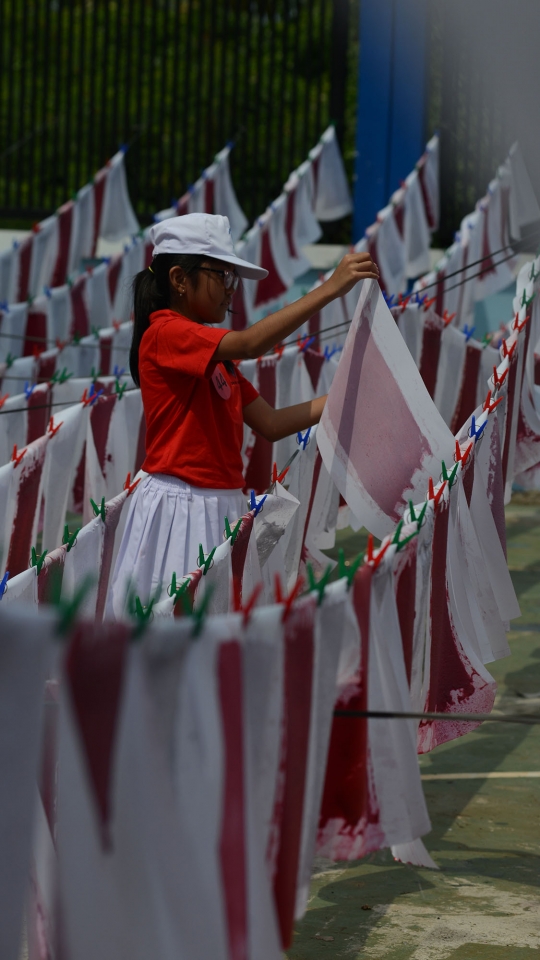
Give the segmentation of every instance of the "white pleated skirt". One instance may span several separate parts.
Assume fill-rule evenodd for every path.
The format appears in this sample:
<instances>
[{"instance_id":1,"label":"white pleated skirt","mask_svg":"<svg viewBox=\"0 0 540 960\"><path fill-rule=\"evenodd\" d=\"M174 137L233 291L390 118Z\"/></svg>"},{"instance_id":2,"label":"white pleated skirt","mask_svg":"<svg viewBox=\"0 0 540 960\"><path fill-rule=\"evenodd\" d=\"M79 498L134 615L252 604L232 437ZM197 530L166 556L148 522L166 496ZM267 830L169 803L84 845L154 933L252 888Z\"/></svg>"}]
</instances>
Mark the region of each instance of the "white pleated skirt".
<instances>
[{"instance_id":1,"label":"white pleated skirt","mask_svg":"<svg viewBox=\"0 0 540 960\"><path fill-rule=\"evenodd\" d=\"M113 574L108 601L108 614L120 619L124 615L127 593L131 588L146 606L151 597L165 594L175 572L178 582L185 575L196 570L200 543L205 555L224 540L225 516L231 523L247 512L247 501L241 490L207 489L194 487L172 476L160 474L148 474L134 491Z\"/></svg>"}]
</instances>

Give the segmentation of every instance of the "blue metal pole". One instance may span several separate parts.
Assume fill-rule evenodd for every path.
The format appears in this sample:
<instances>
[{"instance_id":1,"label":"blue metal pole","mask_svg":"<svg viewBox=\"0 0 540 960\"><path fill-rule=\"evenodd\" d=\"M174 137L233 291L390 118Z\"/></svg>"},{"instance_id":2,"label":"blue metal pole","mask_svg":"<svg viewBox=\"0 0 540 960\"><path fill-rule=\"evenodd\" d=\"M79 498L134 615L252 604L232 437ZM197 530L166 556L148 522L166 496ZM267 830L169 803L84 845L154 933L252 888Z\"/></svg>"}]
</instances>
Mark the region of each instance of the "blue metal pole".
<instances>
[{"instance_id":1,"label":"blue metal pole","mask_svg":"<svg viewBox=\"0 0 540 960\"><path fill-rule=\"evenodd\" d=\"M391 194L412 169L423 151L426 43L427 0L362 0L360 19L360 44L354 197L353 240L357 240L375 219L377 212L387 204Z\"/></svg>"}]
</instances>

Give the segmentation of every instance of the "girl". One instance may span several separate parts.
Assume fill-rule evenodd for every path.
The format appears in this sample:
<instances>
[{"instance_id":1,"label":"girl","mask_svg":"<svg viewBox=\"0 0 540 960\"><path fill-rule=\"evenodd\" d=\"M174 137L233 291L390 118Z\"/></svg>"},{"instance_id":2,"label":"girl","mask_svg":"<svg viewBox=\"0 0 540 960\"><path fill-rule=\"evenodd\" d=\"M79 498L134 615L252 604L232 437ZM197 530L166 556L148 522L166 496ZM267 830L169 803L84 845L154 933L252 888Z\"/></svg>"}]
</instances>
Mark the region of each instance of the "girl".
<instances>
[{"instance_id":1,"label":"girl","mask_svg":"<svg viewBox=\"0 0 540 960\"><path fill-rule=\"evenodd\" d=\"M175 571L178 580L195 568L201 543L206 554L223 540L224 517L236 520L246 512L241 453L244 423L271 442L311 427L320 420L326 396L275 411L242 375L233 362L262 356L299 328L315 313L365 278L378 278L378 270L367 253L345 255L330 279L299 300L240 332L215 327L224 321L240 278L263 279L267 271L235 256L227 217L204 214L192 214L158 222L149 233L154 244L152 264L134 279L134 327L129 366L134 380L141 388L146 425L146 458L142 466L147 475L134 492L113 576L112 599L115 615L121 615L129 582L145 604L161 585L168 586Z\"/></svg>"}]
</instances>

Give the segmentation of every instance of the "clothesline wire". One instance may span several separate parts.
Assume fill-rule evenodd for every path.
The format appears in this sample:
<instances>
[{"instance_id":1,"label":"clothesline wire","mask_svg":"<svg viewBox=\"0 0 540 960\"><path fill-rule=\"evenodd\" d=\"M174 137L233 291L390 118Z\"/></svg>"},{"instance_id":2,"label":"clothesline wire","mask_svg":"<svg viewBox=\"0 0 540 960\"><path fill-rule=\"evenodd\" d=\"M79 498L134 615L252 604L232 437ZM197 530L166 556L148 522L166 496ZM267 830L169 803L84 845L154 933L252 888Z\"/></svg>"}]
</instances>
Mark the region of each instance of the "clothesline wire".
<instances>
[{"instance_id":1,"label":"clothesline wire","mask_svg":"<svg viewBox=\"0 0 540 960\"><path fill-rule=\"evenodd\" d=\"M498 714L458 713L423 712L368 711L346 710L335 709L333 717L342 717L370 719L413 719L434 720L452 722L496 722L519 723L529 725L540 724L540 714Z\"/></svg>"},{"instance_id":2,"label":"clothesline wire","mask_svg":"<svg viewBox=\"0 0 540 960\"><path fill-rule=\"evenodd\" d=\"M46 337L41 337L29 335L5 333L0 332L0 337L15 340L19 340L44 344L49 345L53 348L57 346L57 342ZM100 339L99 336L93 344L86 343L82 344L82 340L73 340L63 343L62 349L68 346L77 346L90 347L99 344ZM105 349L116 350L125 350L128 348L117 345L111 344L105 344ZM92 335L89 334L84 337Z\"/></svg>"},{"instance_id":3,"label":"clothesline wire","mask_svg":"<svg viewBox=\"0 0 540 960\"><path fill-rule=\"evenodd\" d=\"M326 328L321 331L321 334L327 334L329 331L341 329L348 326L352 323L352 319ZM474 278L482 275L484 272L483 270L469 278L466 278L458 284L454 285L444 292L447 293ZM310 336L318 336L319 342L323 341L327 339L332 339L331 337L321 336L311 333ZM509 257L497 262L496 267L503 263L508 259L512 259Z\"/></svg>"},{"instance_id":4,"label":"clothesline wire","mask_svg":"<svg viewBox=\"0 0 540 960\"><path fill-rule=\"evenodd\" d=\"M66 408L76 405L82 401L81 400L65 401L60 401L27 407L29 406L20 407L6 410L2 408L0 410L0 415L22 412L31 412L42 409L51 409L54 407L62 406ZM135 391L140 388L134 387L130 388L126 388L122 393L122 397L126 393ZM113 396L116 394L109 394Z\"/></svg>"},{"instance_id":5,"label":"clothesline wire","mask_svg":"<svg viewBox=\"0 0 540 960\"><path fill-rule=\"evenodd\" d=\"M29 383L29 377L19 376L9 376L9 368L4 375L0 375L0 388L3 380L8 380L19 381ZM113 374L100 373L96 379L102 379L106 377L114 377L119 380L131 375L125 372L117 375ZM42 384L51 382L51 377L39 377L32 386L42 385ZM74 379L89 379L89 377L74 375L67 378L64 382L67 382ZM60 382L58 382L52 385L59 385Z\"/></svg>"}]
</instances>

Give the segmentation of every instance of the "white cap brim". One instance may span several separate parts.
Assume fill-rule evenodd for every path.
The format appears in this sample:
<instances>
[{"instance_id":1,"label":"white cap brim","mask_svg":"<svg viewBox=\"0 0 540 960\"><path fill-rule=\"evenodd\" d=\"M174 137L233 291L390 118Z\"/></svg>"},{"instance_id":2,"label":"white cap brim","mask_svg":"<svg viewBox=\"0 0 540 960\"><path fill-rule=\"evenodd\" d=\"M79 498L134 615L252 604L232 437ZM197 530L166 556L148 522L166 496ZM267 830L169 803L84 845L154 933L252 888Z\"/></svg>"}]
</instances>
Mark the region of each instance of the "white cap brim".
<instances>
[{"instance_id":1,"label":"white cap brim","mask_svg":"<svg viewBox=\"0 0 540 960\"><path fill-rule=\"evenodd\" d=\"M222 262L231 264L241 278L246 279L261 280L268 276L269 271L250 262L241 259L235 256L225 255L221 256L216 254L215 258Z\"/></svg>"}]
</instances>

